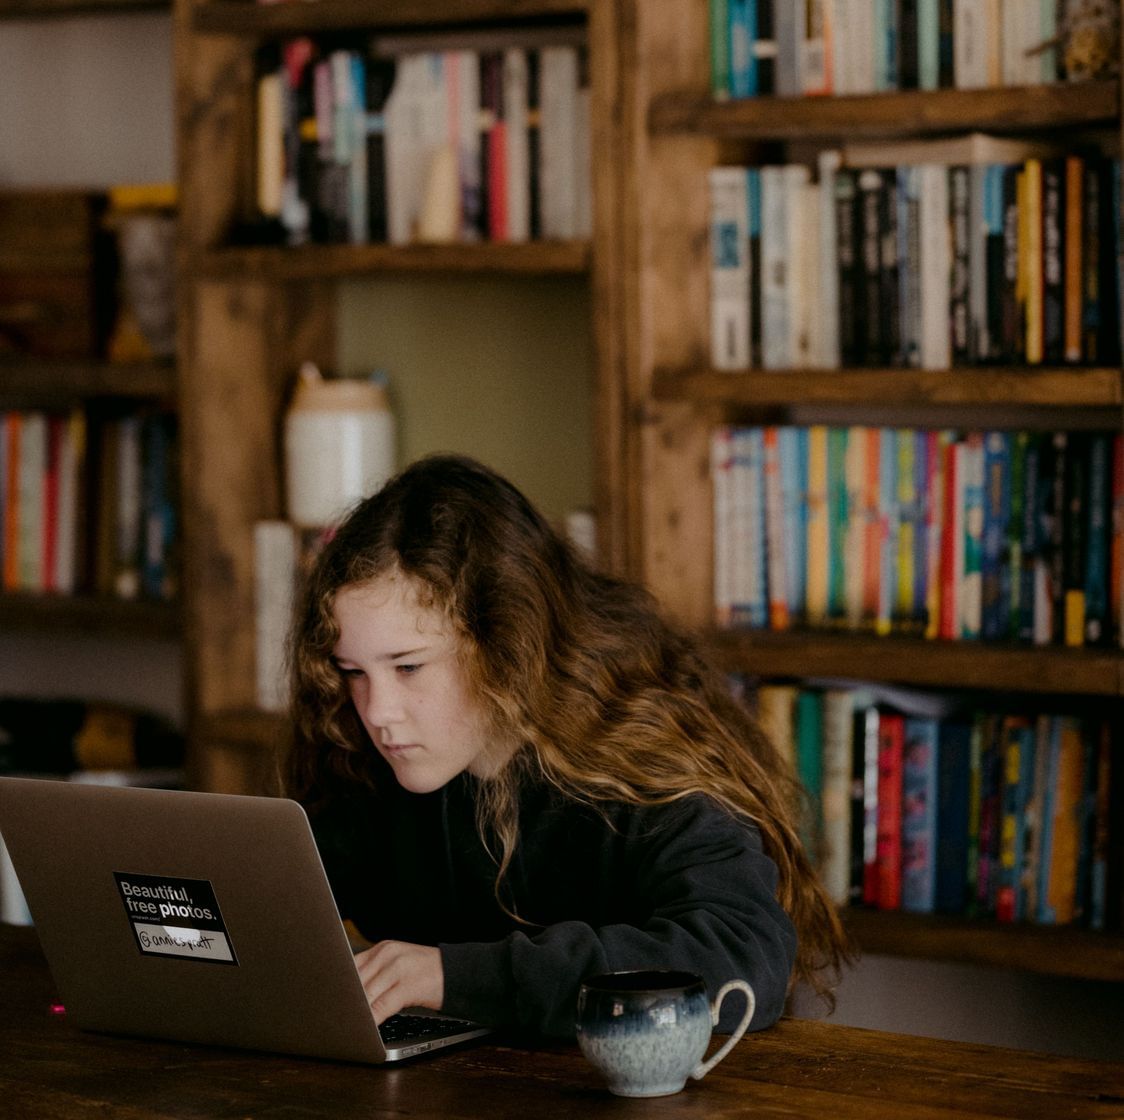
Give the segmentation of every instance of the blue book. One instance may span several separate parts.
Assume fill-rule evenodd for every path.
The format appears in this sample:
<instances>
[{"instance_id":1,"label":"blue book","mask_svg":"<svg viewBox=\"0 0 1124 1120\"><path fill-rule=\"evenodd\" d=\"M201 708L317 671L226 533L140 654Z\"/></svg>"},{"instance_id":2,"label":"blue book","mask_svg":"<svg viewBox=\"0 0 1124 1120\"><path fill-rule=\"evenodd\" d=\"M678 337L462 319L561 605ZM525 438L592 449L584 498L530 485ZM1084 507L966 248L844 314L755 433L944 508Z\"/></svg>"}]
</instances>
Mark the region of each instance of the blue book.
<instances>
[{"instance_id":1,"label":"blue book","mask_svg":"<svg viewBox=\"0 0 1124 1120\"><path fill-rule=\"evenodd\" d=\"M728 0L729 40L729 92L735 99L755 96L758 92L758 67L756 53L756 37L757 5L756 0Z\"/></svg>"},{"instance_id":2,"label":"blue book","mask_svg":"<svg viewBox=\"0 0 1124 1120\"><path fill-rule=\"evenodd\" d=\"M783 426L778 429L778 446L785 534L785 554L788 608L790 624L798 622L805 614L807 579L807 557L806 544L808 475L807 428Z\"/></svg>"},{"instance_id":3,"label":"blue book","mask_svg":"<svg viewBox=\"0 0 1124 1120\"><path fill-rule=\"evenodd\" d=\"M821 817L823 782L822 750L823 746L823 714L821 693L801 688L797 695L795 706L795 735L797 774L808 798L810 821L818 821ZM814 832L810 829L805 836L806 845L811 852Z\"/></svg>"},{"instance_id":4,"label":"blue book","mask_svg":"<svg viewBox=\"0 0 1124 1120\"><path fill-rule=\"evenodd\" d=\"M941 722L938 743L937 796L937 824L935 908L942 912L961 913L967 905L969 817L972 723L963 720L950 719Z\"/></svg>"},{"instance_id":5,"label":"blue book","mask_svg":"<svg viewBox=\"0 0 1124 1120\"><path fill-rule=\"evenodd\" d=\"M1036 569L1040 547L1038 510L1040 498L1043 439L1048 437L1036 433L1027 436L1023 475L1022 519L1020 539L1020 587L1018 595L1018 639L1028 643L1033 641L1035 629Z\"/></svg>"},{"instance_id":6,"label":"blue book","mask_svg":"<svg viewBox=\"0 0 1124 1120\"><path fill-rule=\"evenodd\" d=\"M1007 620L1003 595L1003 557L1010 514L1010 439L1007 433L1000 431L990 431L984 437L984 504L983 543L981 559L981 637L986 640L997 640L1005 637Z\"/></svg>"},{"instance_id":7,"label":"blue book","mask_svg":"<svg viewBox=\"0 0 1124 1120\"><path fill-rule=\"evenodd\" d=\"M902 777L902 885L901 902L903 910L922 913L933 912L936 899L936 875L939 721L934 718L909 718L904 721L905 736Z\"/></svg>"},{"instance_id":8,"label":"blue book","mask_svg":"<svg viewBox=\"0 0 1124 1120\"><path fill-rule=\"evenodd\" d=\"M1111 488L1110 438L1105 432L1092 433L1089 438L1089 466L1086 508L1086 559L1084 585L1085 601L1085 641L1090 644L1098 644L1108 639L1111 626L1108 584L1110 538L1108 517Z\"/></svg>"},{"instance_id":9,"label":"blue book","mask_svg":"<svg viewBox=\"0 0 1124 1120\"><path fill-rule=\"evenodd\" d=\"M847 428L833 427L828 430L828 513L830 542L828 616L834 620L845 620L847 604L846 598L844 545L850 514L845 466L849 434Z\"/></svg>"},{"instance_id":10,"label":"blue book","mask_svg":"<svg viewBox=\"0 0 1124 1120\"><path fill-rule=\"evenodd\" d=\"M1024 874L1032 837L1033 823L1029 820L1027 811L1033 789L1036 764L1037 741L1034 727L1028 717L1011 715L1004 718L1000 741L1001 763L999 866L996 875L995 906L997 920L1008 922L1019 921L1025 917L1026 905Z\"/></svg>"},{"instance_id":11,"label":"blue book","mask_svg":"<svg viewBox=\"0 0 1124 1120\"><path fill-rule=\"evenodd\" d=\"M167 414L154 414L144 419L141 436L143 445L141 511L142 515L141 576L141 589L144 596L155 599L171 599L175 593L175 576L171 563L178 530L175 497L177 491L174 458L174 418Z\"/></svg>"}]
</instances>

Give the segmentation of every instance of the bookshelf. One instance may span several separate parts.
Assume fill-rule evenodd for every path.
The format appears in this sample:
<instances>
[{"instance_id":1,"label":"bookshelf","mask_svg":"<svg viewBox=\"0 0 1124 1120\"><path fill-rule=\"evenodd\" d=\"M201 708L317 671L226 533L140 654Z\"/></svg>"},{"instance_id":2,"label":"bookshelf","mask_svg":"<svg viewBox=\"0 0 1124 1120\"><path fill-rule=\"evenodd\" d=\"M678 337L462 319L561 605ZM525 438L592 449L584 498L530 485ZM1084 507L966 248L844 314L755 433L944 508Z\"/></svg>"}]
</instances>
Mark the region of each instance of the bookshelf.
<instances>
[{"instance_id":1,"label":"bookshelf","mask_svg":"<svg viewBox=\"0 0 1124 1120\"><path fill-rule=\"evenodd\" d=\"M427 5L391 0L374 5L355 0L257 5L221 0L175 0L180 168L180 386L187 557L185 620L189 658L194 785L227 792L260 788L285 727L282 718L254 711L253 523L283 514L279 435L286 394L300 361L311 360L327 371L338 368L338 315L344 283L380 277L431 278L575 278L587 282L597 269L589 240L454 244L312 244L295 247L231 245L230 228L254 218L255 54L261 46L295 35L331 36L336 43L383 32L416 34L589 25L588 40L595 53L592 7L587 0L443 0Z\"/></svg>"},{"instance_id":2,"label":"bookshelf","mask_svg":"<svg viewBox=\"0 0 1124 1120\"><path fill-rule=\"evenodd\" d=\"M126 401L172 408L176 397L176 373L174 363L159 361L117 363L94 359L59 359L5 355L0 361L0 409L67 410L95 401ZM131 601L87 593L71 595L0 591L0 631L92 636L111 639L179 639L181 620L178 603L146 600Z\"/></svg>"},{"instance_id":3,"label":"bookshelf","mask_svg":"<svg viewBox=\"0 0 1124 1120\"><path fill-rule=\"evenodd\" d=\"M800 158L845 139L921 138L973 130L1050 135L1120 127L1121 90L1116 80L1020 88L716 101L709 94L708 4L703 0L670 5L617 4L612 18L620 124L611 190L613 224L608 244L596 243L597 254L611 254L614 299L605 312L611 324L602 353L614 391L604 403L614 464L615 561L648 584L678 619L707 633L723 667L767 679L844 677L937 688L1001 690L1034 698L1057 693L1103 705L1119 698L1124 680L1124 658L1116 648L1070 649L867 636L836 631L716 632L712 629L712 499L709 478L709 431L718 423L807 423L817 413L859 425L872 409L888 409L917 427L935 425L948 415L972 416L979 426L1013 411L1047 430L1063 415L1116 430L1121 426L1122 376L1119 368L858 369L721 372L710 368L707 172L713 165L780 162L794 149ZM844 915L862 951L896 956L982 963L1049 975L1118 982L1123 978L1124 934L854 909Z\"/></svg>"}]
</instances>

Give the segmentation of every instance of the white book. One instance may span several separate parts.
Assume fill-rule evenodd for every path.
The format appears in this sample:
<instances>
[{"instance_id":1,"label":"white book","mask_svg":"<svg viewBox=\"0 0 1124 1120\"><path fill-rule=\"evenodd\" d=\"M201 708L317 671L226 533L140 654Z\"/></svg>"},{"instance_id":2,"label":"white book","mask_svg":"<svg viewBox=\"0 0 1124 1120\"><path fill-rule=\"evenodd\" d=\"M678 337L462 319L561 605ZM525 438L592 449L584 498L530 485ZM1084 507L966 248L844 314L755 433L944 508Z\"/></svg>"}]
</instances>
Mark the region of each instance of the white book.
<instances>
[{"instance_id":1,"label":"white book","mask_svg":"<svg viewBox=\"0 0 1124 1120\"><path fill-rule=\"evenodd\" d=\"M989 0L953 0L953 75L954 87L962 89L985 88L992 84L990 79L993 52L998 58L997 28L993 28L989 19Z\"/></svg>"},{"instance_id":2,"label":"white book","mask_svg":"<svg viewBox=\"0 0 1124 1120\"><path fill-rule=\"evenodd\" d=\"M287 705L288 694L285 651L293 608L297 566L297 533L291 522L270 520L255 522L253 530L255 646L255 684L257 705L264 711L284 711Z\"/></svg>"},{"instance_id":3,"label":"white book","mask_svg":"<svg viewBox=\"0 0 1124 1120\"><path fill-rule=\"evenodd\" d=\"M819 269L818 294L820 325L818 340L818 363L821 368L835 369L841 367L839 316L839 271L837 265L837 223L834 196L834 176L841 163L841 152L837 149L827 149L820 153L818 160L818 261Z\"/></svg>"},{"instance_id":4,"label":"white book","mask_svg":"<svg viewBox=\"0 0 1124 1120\"><path fill-rule=\"evenodd\" d=\"M386 126L385 155L388 222L388 239L391 244L407 244L413 240L430 169L436 154L448 140L447 101L444 89L441 54L417 53L399 57L395 82L387 102L385 113Z\"/></svg>"},{"instance_id":5,"label":"white book","mask_svg":"<svg viewBox=\"0 0 1124 1120\"><path fill-rule=\"evenodd\" d=\"M751 265L749 247L749 206L748 175L746 167L714 167L708 172L710 273L711 364L718 370L743 370L750 366L750 317Z\"/></svg>"},{"instance_id":6,"label":"white book","mask_svg":"<svg viewBox=\"0 0 1124 1120\"><path fill-rule=\"evenodd\" d=\"M876 92L875 47L875 6L881 0L852 0L851 12L852 22L850 41L854 54L852 63L851 94L865 94Z\"/></svg>"},{"instance_id":7,"label":"white book","mask_svg":"<svg viewBox=\"0 0 1124 1120\"><path fill-rule=\"evenodd\" d=\"M776 44L775 81L775 96L790 97L802 95L804 86L803 63L804 0L785 1L773 5Z\"/></svg>"},{"instance_id":8,"label":"white book","mask_svg":"<svg viewBox=\"0 0 1124 1120\"><path fill-rule=\"evenodd\" d=\"M852 93L854 84L853 69L854 52L851 45L853 30L852 10L856 0L826 0L830 5L830 24L831 28L830 51L833 92L836 96Z\"/></svg>"},{"instance_id":9,"label":"white book","mask_svg":"<svg viewBox=\"0 0 1124 1120\"><path fill-rule=\"evenodd\" d=\"M832 0L806 0L804 7L806 20L802 47L802 92L807 95L826 95L832 93L831 72Z\"/></svg>"},{"instance_id":10,"label":"white book","mask_svg":"<svg viewBox=\"0 0 1124 1120\"><path fill-rule=\"evenodd\" d=\"M920 357L921 367L927 369L948 369L951 364L951 342L949 322L951 254L949 240L949 198L947 168L936 164L921 164L918 169L920 181L920 290L921 320Z\"/></svg>"},{"instance_id":11,"label":"white book","mask_svg":"<svg viewBox=\"0 0 1124 1120\"><path fill-rule=\"evenodd\" d=\"M1001 79L1004 86L1023 86L1040 82L1041 62L1039 55L1027 53L1039 43L1040 16L1036 0L1001 0Z\"/></svg>"},{"instance_id":12,"label":"white book","mask_svg":"<svg viewBox=\"0 0 1124 1120\"><path fill-rule=\"evenodd\" d=\"M856 141L843 144L842 151L844 165L856 168L887 168L926 163L947 165L1000 164L1015 164L1034 157L1043 158L1064 153L1064 148L1055 143L1043 140L1001 136L975 131L950 137L882 142Z\"/></svg>"},{"instance_id":13,"label":"white book","mask_svg":"<svg viewBox=\"0 0 1124 1120\"><path fill-rule=\"evenodd\" d=\"M804 225L803 191L809 179L808 167L798 164L761 168L762 223L761 237L762 365L768 369L792 368L803 354L798 334L802 321L796 301L800 298L793 282L795 248L801 245Z\"/></svg>"},{"instance_id":14,"label":"white book","mask_svg":"<svg viewBox=\"0 0 1124 1120\"><path fill-rule=\"evenodd\" d=\"M526 51L520 48L508 48L503 55L502 93L504 110L506 151L505 168L507 199L508 241L524 242L530 239L530 181L528 125L528 67Z\"/></svg>"},{"instance_id":15,"label":"white book","mask_svg":"<svg viewBox=\"0 0 1124 1120\"><path fill-rule=\"evenodd\" d=\"M588 54L582 47L579 51L579 77L576 104L575 168L575 211L576 237L589 239L593 232L592 159L591 111L592 93L588 70Z\"/></svg>"},{"instance_id":16,"label":"white book","mask_svg":"<svg viewBox=\"0 0 1124 1120\"><path fill-rule=\"evenodd\" d=\"M821 191L818 184L805 181L794 197L798 226L790 230L790 243L795 247L792 256L794 264L792 299L795 355L794 360L798 368L825 368L823 357L825 321L820 292L821 271L820 260L820 233Z\"/></svg>"},{"instance_id":17,"label":"white book","mask_svg":"<svg viewBox=\"0 0 1124 1120\"><path fill-rule=\"evenodd\" d=\"M577 236L578 226L577 186L579 177L578 164L579 61L577 48L572 45L546 46L540 52L540 164L539 169L540 205L543 237L549 239L571 239Z\"/></svg>"}]
</instances>

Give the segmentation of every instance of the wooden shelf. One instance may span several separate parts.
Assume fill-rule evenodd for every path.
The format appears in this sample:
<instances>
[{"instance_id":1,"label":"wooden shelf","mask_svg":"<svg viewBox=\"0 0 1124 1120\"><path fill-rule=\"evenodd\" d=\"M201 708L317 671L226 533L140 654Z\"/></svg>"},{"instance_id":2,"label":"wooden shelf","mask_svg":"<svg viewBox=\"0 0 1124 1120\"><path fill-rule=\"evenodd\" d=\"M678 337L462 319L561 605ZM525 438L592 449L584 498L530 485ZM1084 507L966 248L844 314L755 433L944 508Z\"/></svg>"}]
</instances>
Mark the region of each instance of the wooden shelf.
<instances>
[{"instance_id":1,"label":"wooden shelf","mask_svg":"<svg viewBox=\"0 0 1124 1120\"><path fill-rule=\"evenodd\" d=\"M224 746L242 748L252 751L273 751L286 740L289 725L284 715L253 709L242 709L198 714L195 730L199 737L211 741L221 742Z\"/></svg>"},{"instance_id":2,"label":"wooden shelf","mask_svg":"<svg viewBox=\"0 0 1124 1120\"><path fill-rule=\"evenodd\" d=\"M103 637L178 639L182 629L181 611L178 603L143 600L124 600L88 595L66 596L62 595L9 592L0 594L0 632L19 630L56 634L65 633L95 635Z\"/></svg>"},{"instance_id":3,"label":"wooden shelf","mask_svg":"<svg viewBox=\"0 0 1124 1120\"><path fill-rule=\"evenodd\" d=\"M195 8L193 19L194 30L207 33L270 36L313 33L344 29L376 28L397 29L432 29L550 21L556 23L583 17L589 8L588 0L447 0L431 5L411 0L382 0L375 6L367 0L287 0L266 5L255 4L246 0L215 0Z\"/></svg>"},{"instance_id":4,"label":"wooden shelf","mask_svg":"<svg viewBox=\"0 0 1124 1120\"><path fill-rule=\"evenodd\" d=\"M1013 644L913 639L816 630L754 631L713 632L710 641L725 669L770 677L864 679L949 689L984 689L1049 694L1068 694L1113 697L1124 694L1124 656L1119 650L1028 646Z\"/></svg>"},{"instance_id":5,"label":"wooden shelf","mask_svg":"<svg viewBox=\"0 0 1124 1120\"><path fill-rule=\"evenodd\" d=\"M511 275L583 275L590 269L591 245L582 239L578 241L391 246L386 244L311 246L296 248L264 247L214 249L201 255L192 270L197 276L211 278L250 278L283 281L367 276L382 273L416 273L420 272Z\"/></svg>"},{"instance_id":6,"label":"wooden shelf","mask_svg":"<svg viewBox=\"0 0 1124 1120\"><path fill-rule=\"evenodd\" d=\"M172 0L0 0L0 20L61 17L74 15L113 14L153 10L170 10Z\"/></svg>"},{"instance_id":7,"label":"wooden shelf","mask_svg":"<svg viewBox=\"0 0 1124 1120\"><path fill-rule=\"evenodd\" d=\"M653 396L660 400L751 406L769 406L801 404L861 405L868 408L873 400L881 405L1004 406L1118 408L1124 401L1121 370L1112 368L976 367L935 371L900 368L723 372L707 369L656 369L653 381Z\"/></svg>"},{"instance_id":8,"label":"wooden shelf","mask_svg":"<svg viewBox=\"0 0 1124 1120\"><path fill-rule=\"evenodd\" d=\"M131 397L157 400L174 398L176 390L176 370L172 362L113 363L89 359L5 358L0 359L0 401L17 401L25 407L58 405L62 403L78 403L91 397Z\"/></svg>"},{"instance_id":9,"label":"wooden shelf","mask_svg":"<svg viewBox=\"0 0 1124 1120\"><path fill-rule=\"evenodd\" d=\"M708 95L692 92L673 92L655 98L649 114L649 127L653 133L690 133L718 138L770 140L828 140L838 138L923 136L963 131L967 121L976 129L999 133L1116 124L1120 103L1119 85L1113 79L998 89L913 91L831 97L757 98L716 102Z\"/></svg>"},{"instance_id":10,"label":"wooden shelf","mask_svg":"<svg viewBox=\"0 0 1124 1120\"><path fill-rule=\"evenodd\" d=\"M1027 924L1002 924L987 920L846 908L843 912L844 922L862 953L1002 967L1051 976L1116 983L1124 982L1124 935L1066 927L1038 926Z\"/></svg>"}]
</instances>

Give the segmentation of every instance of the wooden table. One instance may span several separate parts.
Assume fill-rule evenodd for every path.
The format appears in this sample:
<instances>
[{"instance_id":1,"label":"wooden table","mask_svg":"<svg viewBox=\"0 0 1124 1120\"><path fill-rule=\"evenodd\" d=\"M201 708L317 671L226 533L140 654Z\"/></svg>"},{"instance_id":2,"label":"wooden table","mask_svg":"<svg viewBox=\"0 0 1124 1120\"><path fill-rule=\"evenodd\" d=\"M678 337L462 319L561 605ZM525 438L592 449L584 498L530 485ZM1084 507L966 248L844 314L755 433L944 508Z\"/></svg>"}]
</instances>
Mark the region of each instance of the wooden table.
<instances>
[{"instance_id":1,"label":"wooden table","mask_svg":"<svg viewBox=\"0 0 1124 1120\"><path fill-rule=\"evenodd\" d=\"M707 1079L670 1098L627 1100L609 1096L573 1044L532 1047L488 1042L388 1067L371 1067L160 1042L127 1040L80 1032L50 1008L55 994L33 930L0 925L0 1117L13 1120L160 1120L166 1118L293 1120L309 1118L468 1120L565 1120L570 1117L786 1118L929 1120L982 1117L1057 1120L1068 1117L1124 1117L1124 1064L1068 1059L999 1048L943 1042L799 1020L787 1020L770 1030L747 1037Z\"/></svg>"}]
</instances>

